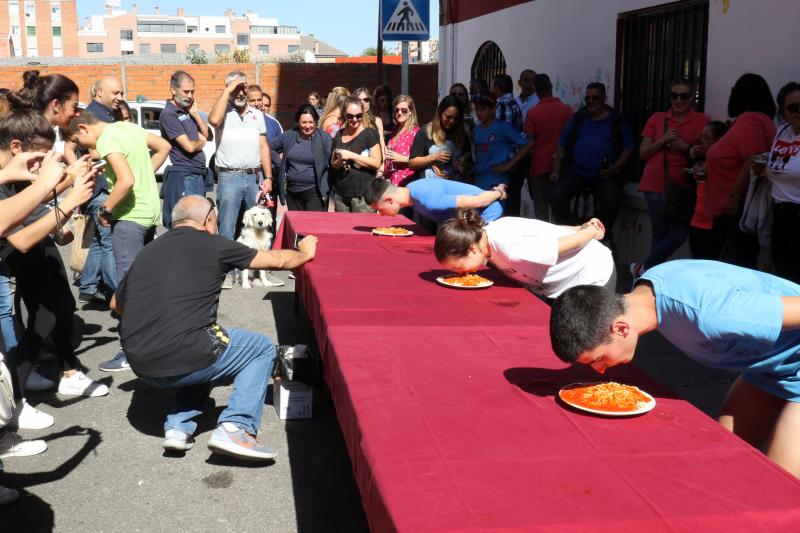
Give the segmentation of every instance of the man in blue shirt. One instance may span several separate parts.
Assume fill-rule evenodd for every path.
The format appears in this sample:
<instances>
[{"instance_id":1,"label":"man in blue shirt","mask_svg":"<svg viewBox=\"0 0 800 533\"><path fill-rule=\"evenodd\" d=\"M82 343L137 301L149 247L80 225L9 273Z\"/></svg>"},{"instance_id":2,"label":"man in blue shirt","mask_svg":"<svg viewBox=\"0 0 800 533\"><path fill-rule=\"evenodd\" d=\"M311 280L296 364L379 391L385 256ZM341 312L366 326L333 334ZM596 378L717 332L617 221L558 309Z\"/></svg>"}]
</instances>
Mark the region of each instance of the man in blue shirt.
<instances>
[{"instance_id":1,"label":"man in blue shirt","mask_svg":"<svg viewBox=\"0 0 800 533\"><path fill-rule=\"evenodd\" d=\"M195 81L186 71L175 71L170 80L170 89L172 97L166 104L159 118L161 136L169 141L172 147L169 154L171 165L165 176L162 191L164 202L162 213L162 223L168 230L172 227L171 213L173 207L181 197L188 195L205 196L206 158L203 149L210 136L210 129L200 115L194 98Z\"/></svg>"},{"instance_id":2,"label":"man in blue shirt","mask_svg":"<svg viewBox=\"0 0 800 533\"><path fill-rule=\"evenodd\" d=\"M770 458L796 476L800 476L800 369L800 285L772 275L714 261L678 260L656 266L645 273L629 295L617 295L598 287L580 286L568 290L557 299L552 308L550 327L553 350L563 361L587 364L602 374L607 368L632 361L639 336L656 330L692 359L708 366L740 372L740 376L730 389L720 411L719 423L757 448L765 448Z\"/></svg>"},{"instance_id":3,"label":"man in blue shirt","mask_svg":"<svg viewBox=\"0 0 800 533\"><path fill-rule=\"evenodd\" d=\"M602 83L594 82L587 85L585 96L585 106L576 112L564 129L554 159L553 172L550 179L555 182L550 193L551 206L556 223L563 225L575 222L570 207L573 198L589 187L599 204L599 211L596 215L611 232L619 209L621 183L618 176L633 152L634 142L629 128L620 115L606 104L606 90Z\"/></svg>"},{"instance_id":4,"label":"man in blue shirt","mask_svg":"<svg viewBox=\"0 0 800 533\"><path fill-rule=\"evenodd\" d=\"M473 131L474 139L475 162L474 167L475 183L480 189L488 190L499 184L509 185L509 170L533 148L533 142L529 140L525 134L517 130L509 123L496 120L495 115L495 101L491 95L476 94L472 99L478 121ZM523 147L518 152L517 147Z\"/></svg>"},{"instance_id":5,"label":"man in blue shirt","mask_svg":"<svg viewBox=\"0 0 800 533\"><path fill-rule=\"evenodd\" d=\"M370 182L364 195L364 201L383 216L397 216L401 209L409 206L417 213L427 219L437 223L441 223L454 216L457 208L473 208L480 209L482 218L487 222L491 222L501 217L504 212L500 200L506 199L506 188L503 183L488 191L484 191L473 185L439 178L424 178L411 182L405 187L395 186L389 181L382 178L375 178Z\"/></svg>"}]
</instances>

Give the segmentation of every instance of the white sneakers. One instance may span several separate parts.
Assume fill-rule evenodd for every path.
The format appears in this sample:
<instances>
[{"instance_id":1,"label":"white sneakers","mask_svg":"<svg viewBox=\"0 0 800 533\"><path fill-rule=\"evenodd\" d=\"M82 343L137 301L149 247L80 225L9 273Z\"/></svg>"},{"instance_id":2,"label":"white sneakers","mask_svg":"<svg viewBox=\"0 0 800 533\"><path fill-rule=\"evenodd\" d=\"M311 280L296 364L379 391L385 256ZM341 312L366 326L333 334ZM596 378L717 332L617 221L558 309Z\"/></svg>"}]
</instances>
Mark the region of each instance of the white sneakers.
<instances>
[{"instance_id":1,"label":"white sneakers","mask_svg":"<svg viewBox=\"0 0 800 533\"><path fill-rule=\"evenodd\" d=\"M76 396L98 397L107 395L109 391L108 386L96 382L87 377L83 372L79 371L69 377L61 377L58 388L58 393L63 395Z\"/></svg>"},{"instance_id":2,"label":"white sneakers","mask_svg":"<svg viewBox=\"0 0 800 533\"><path fill-rule=\"evenodd\" d=\"M35 370L30 371L25 387L26 391L33 391L37 392L49 390L55 388L55 382L42 375Z\"/></svg>"},{"instance_id":3,"label":"white sneakers","mask_svg":"<svg viewBox=\"0 0 800 533\"><path fill-rule=\"evenodd\" d=\"M32 407L24 398L16 404L12 418L8 425L10 428L31 429L43 429L51 426L55 423L52 416Z\"/></svg>"},{"instance_id":4,"label":"white sneakers","mask_svg":"<svg viewBox=\"0 0 800 533\"><path fill-rule=\"evenodd\" d=\"M43 440L24 440L15 433L11 431L2 431L0 434L0 459L11 457L22 457L36 455L44 452L47 448L47 443Z\"/></svg>"}]
</instances>

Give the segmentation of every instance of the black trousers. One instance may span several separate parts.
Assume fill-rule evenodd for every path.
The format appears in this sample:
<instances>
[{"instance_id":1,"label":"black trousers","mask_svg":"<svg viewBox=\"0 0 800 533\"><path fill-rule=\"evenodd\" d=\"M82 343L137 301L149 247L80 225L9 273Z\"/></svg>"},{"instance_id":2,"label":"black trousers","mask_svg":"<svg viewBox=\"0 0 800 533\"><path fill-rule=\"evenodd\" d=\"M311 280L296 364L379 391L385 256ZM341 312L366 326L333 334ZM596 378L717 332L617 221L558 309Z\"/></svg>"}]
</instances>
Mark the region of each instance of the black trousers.
<instances>
[{"instance_id":1,"label":"black trousers","mask_svg":"<svg viewBox=\"0 0 800 533\"><path fill-rule=\"evenodd\" d=\"M8 354L15 397L19 399L25 397L25 385L33 363L41 350L44 339L49 338L53 341L55 355L63 370L79 368L79 363L75 355L75 347L73 343L75 302L71 292L69 280L58 250L52 240L47 238L25 254L17 251L10 255L7 262L16 278L16 291L27 311L28 319L18 346Z\"/></svg>"},{"instance_id":2,"label":"black trousers","mask_svg":"<svg viewBox=\"0 0 800 533\"><path fill-rule=\"evenodd\" d=\"M315 187L297 192L287 191L286 196L286 201L288 210L293 211L313 211L322 212L327 211L327 206L322 200Z\"/></svg>"}]
</instances>

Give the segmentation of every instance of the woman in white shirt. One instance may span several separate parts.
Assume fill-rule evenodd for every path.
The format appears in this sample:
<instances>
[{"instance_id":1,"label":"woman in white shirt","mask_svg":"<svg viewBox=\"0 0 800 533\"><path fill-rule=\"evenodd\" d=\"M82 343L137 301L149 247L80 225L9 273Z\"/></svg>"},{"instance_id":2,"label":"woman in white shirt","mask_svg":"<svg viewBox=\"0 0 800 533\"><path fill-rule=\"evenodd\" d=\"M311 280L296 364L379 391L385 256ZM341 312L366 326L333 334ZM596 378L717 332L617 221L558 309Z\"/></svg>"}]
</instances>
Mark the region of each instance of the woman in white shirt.
<instances>
[{"instance_id":1,"label":"woman in white shirt","mask_svg":"<svg viewBox=\"0 0 800 533\"><path fill-rule=\"evenodd\" d=\"M613 291L616 287L616 272L610 250L600 243L606 230L600 220L594 218L580 226L559 226L538 220L512 217L501 218L487 225L475 210L459 209L455 217L442 224L437 233L434 248L436 258L445 267L456 272L473 272L483 265L490 263L516 281L544 298L554 299L567 289L579 285L591 285L604 286Z\"/></svg>"},{"instance_id":2,"label":"woman in white shirt","mask_svg":"<svg viewBox=\"0 0 800 533\"><path fill-rule=\"evenodd\" d=\"M766 173L772 185L772 196L774 204L774 215L772 233L772 252L776 274L786 279L800 283L800 251L797 245L797 232L800 227L800 84L791 81L778 92L777 99L779 113L786 122L784 126L780 127L773 142L771 151L767 162ZM761 169L753 168L757 172Z\"/></svg>"}]
</instances>

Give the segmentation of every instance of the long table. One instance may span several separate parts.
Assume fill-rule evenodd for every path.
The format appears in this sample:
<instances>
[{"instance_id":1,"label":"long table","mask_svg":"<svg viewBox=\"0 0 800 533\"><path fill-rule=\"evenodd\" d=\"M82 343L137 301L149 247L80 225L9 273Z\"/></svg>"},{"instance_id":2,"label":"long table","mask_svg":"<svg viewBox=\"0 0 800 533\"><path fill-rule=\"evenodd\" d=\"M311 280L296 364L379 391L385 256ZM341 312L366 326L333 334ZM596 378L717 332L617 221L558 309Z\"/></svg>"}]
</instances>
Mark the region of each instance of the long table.
<instances>
[{"instance_id":1,"label":"long table","mask_svg":"<svg viewBox=\"0 0 800 533\"><path fill-rule=\"evenodd\" d=\"M583 414L561 405L555 398L560 386L579 381L596 381L598 377L589 367L564 365L551 353L548 329L549 307L492 270L480 273L497 282L488 290L457 290L438 286L432 280L443 271L432 255L433 238L404 218L386 219L376 215L289 212L275 241L289 247L297 234L314 234L320 238L316 259L296 271L297 286L314 327L332 395L372 531L642 531L798 531L800 527L800 482L708 417L631 366L611 368L604 378L638 385L657 397L657 407L645 416L613 419ZM410 238L372 237L369 228L390 225L405 225L419 232Z\"/></svg>"}]
</instances>

